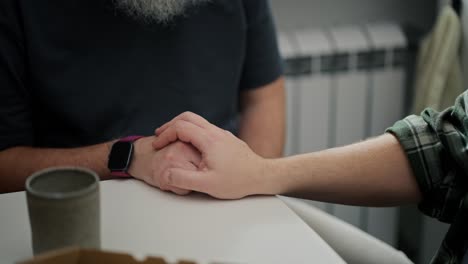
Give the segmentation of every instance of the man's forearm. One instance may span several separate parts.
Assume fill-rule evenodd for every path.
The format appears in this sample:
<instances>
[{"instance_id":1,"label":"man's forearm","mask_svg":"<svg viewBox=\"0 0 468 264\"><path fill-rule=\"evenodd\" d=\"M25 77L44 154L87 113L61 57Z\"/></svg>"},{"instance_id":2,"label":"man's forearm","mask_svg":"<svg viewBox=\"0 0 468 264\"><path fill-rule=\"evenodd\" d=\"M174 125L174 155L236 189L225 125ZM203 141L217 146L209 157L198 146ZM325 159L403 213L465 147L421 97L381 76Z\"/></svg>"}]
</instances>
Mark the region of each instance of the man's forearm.
<instances>
[{"instance_id":1,"label":"man's forearm","mask_svg":"<svg viewBox=\"0 0 468 264\"><path fill-rule=\"evenodd\" d=\"M252 109L251 113L245 113L242 119L241 131L239 135L239 138L246 142L253 151L259 155L266 158L274 158L279 157L282 155L284 143L284 123L278 120L274 120L275 116L279 115L272 114L271 116L265 117L265 112L261 109Z\"/></svg>"},{"instance_id":2,"label":"man's forearm","mask_svg":"<svg viewBox=\"0 0 468 264\"><path fill-rule=\"evenodd\" d=\"M100 144L91 146L77 148L65 149L36 148L28 147L14 147L0 152L0 193L24 190L25 179L34 172L41 169L53 166L79 166L88 168L96 172L100 175L101 179L109 178L110 172L107 168L108 155L112 144L112 141Z\"/></svg>"},{"instance_id":3,"label":"man's forearm","mask_svg":"<svg viewBox=\"0 0 468 264\"><path fill-rule=\"evenodd\" d=\"M280 78L272 83L254 90L245 93L242 97L243 105L241 115L241 120L239 138L246 142L253 151L263 157L270 158L279 157L282 155L285 135L285 107L284 84L284 79Z\"/></svg>"},{"instance_id":4,"label":"man's forearm","mask_svg":"<svg viewBox=\"0 0 468 264\"><path fill-rule=\"evenodd\" d=\"M352 145L338 148L271 161L271 167L267 170L272 174L266 177L269 183L273 193L281 193L304 198L336 203L373 206L391 206L418 202L422 197L405 154L396 138L389 134L382 136Z\"/></svg>"}]
</instances>

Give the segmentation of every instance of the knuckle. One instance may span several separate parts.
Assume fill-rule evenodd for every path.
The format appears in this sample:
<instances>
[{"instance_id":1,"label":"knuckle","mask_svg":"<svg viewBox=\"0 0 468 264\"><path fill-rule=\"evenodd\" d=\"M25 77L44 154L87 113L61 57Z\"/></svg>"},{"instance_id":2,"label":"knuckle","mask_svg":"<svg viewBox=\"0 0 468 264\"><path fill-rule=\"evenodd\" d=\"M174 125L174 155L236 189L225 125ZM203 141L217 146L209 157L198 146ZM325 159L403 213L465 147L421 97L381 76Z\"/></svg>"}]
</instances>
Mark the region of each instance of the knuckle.
<instances>
[{"instance_id":1,"label":"knuckle","mask_svg":"<svg viewBox=\"0 0 468 264\"><path fill-rule=\"evenodd\" d=\"M160 181L160 189L164 191L166 191L170 189L169 184L168 186L167 180L166 180L162 178Z\"/></svg>"},{"instance_id":2,"label":"knuckle","mask_svg":"<svg viewBox=\"0 0 468 264\"><path fill-rule=\"evenodd\" d=\"M184 121L180 120L179 120L175 122L174 126L176 130L180 130L184 129L185 124Z\"/></svg>"},{"instance_id":3,"label":"knuckle","mask_svg":"<svg viewBox=\"0 0 468 264\"><path fill-rule=\"evenodd\" d=\"M189 111L185 111L182 115L183 118L189 118L193 116L194 114L194 113Z\"/></svg>"},{"instance_id":4,"label":"knuckle","mask_svg":"<svg viewBox=\"0 0 468 264\"><path fill-rule=\"evenodd\" d=\"M177 141L178 142L174 142L171 148L171 152L175 150L179 151L184 149L185 148L185 144L183 142Z\"/></svg>"}]
</instances>

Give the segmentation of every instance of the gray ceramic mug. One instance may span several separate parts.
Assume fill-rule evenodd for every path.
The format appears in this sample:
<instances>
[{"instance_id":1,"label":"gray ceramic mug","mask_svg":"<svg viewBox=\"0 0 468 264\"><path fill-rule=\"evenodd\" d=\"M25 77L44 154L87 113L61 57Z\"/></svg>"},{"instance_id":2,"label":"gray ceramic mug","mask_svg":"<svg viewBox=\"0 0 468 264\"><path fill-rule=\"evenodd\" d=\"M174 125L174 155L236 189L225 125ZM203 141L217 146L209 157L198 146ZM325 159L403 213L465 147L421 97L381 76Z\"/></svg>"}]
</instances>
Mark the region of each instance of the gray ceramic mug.
<instances>
[{"instance_id":1,"label":"gray ceramic mug","mask_svg":"<svg viewBox=\"0 0 468 264\"><path fill-rule=\"evenodd\" d=\"M31 227L33 251L35 255L46 251L69 246L79 246L85 248L100 248L100 213L99 190L99 179L97 174L88 169L73 167L55 167L36 172L27 179L26 184L27 201L29 216Z\"/></svg>"}]
</instances>

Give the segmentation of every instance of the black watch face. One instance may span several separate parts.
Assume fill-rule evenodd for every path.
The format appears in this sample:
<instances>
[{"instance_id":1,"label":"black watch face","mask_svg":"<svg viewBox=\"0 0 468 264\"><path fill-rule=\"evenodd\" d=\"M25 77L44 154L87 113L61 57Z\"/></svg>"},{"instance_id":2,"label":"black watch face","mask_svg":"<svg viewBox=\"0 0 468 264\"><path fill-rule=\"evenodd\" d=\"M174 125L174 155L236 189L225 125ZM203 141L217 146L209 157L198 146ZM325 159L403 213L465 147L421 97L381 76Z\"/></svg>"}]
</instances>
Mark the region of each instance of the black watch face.
<instances>
[{"instance_id":1,"label":"black watch face","mask_svg":"<svg viewBox=\"0 0 468 264\"><path fill-rule=\"evenodd\" d=\"M133 144L130 142L117 142L113 144L110 155L109 154L108 168L111 170L122 171L126 171L128 168L130 161L133 149Z\"/></svg>"}]
</instances>

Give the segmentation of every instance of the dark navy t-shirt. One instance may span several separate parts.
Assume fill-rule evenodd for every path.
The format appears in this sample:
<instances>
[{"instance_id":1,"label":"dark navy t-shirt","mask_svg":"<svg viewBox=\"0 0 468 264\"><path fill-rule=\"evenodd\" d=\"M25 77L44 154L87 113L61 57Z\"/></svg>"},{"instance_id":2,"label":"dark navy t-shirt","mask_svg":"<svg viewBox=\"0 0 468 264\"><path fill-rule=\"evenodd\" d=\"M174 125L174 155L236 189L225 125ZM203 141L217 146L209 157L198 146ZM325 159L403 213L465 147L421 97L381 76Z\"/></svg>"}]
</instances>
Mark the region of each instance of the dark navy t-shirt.
<instances>
[{"instance_id":1,"label":"dark navy t-shirt","mask_svg":"<svg viewBox=\"0 0 468 264\"><path fill-rule=\"evenodd\" d=\"M235 132L237 128L236 117L239 111L239 94L244 90L256 88L274 81L282 73L272 18L268 2L264 0L215 0L188 9L186 14L166 25L144 22L128 16L116 8L112 0L54 0L42 1L20 0L1 0L0 5L0 127L0 149L21 145L43 147L74 147L99 143L131 134L152 135L154 129L184 111L192 111L201 115L217 125Z\"/></svg>"}]
</instances>

